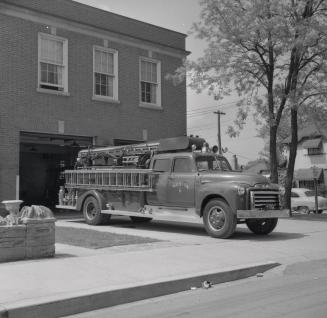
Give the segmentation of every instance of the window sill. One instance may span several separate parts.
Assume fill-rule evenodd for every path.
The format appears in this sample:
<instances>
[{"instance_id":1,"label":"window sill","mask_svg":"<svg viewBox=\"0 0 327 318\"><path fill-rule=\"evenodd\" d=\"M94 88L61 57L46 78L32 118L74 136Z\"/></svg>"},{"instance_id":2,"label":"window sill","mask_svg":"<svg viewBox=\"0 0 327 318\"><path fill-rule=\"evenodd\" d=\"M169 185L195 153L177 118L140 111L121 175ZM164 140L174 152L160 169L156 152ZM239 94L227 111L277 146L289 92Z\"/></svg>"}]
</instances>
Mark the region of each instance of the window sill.
<instances>
[{"instance_id":1,"label":"window sill","mask_svg":"<svg viewBox=\"0 0 327 318\"><path fill-rule=\"evenodd\" d=\"M120 104L120 101L119 100L106 97L100 96L92 96L92 100L97 101L103 102L116 104Z\"/></svg>"},{"instance_id":2,"label":"window sill","mask_svg":"<svg viewBox=\"0 0 327 318\"><path fill-rule=\"evenodd\" d=\"M52 90L49 89L37 88L37 92L42 93L54 95L61 96L70 96L70 93L68 92Z\"/></svg>"},{"instance_id":3,"label":"window sill","mask_svg":"<svg viewBox=\"0 0 327 318\"><path fill-rule=\"evenodd\" d=\"M142 101L139 105L139 107L148 109L159 110L163 110L162 106L156 105L157 104L143 103Z\"/></svg>"}]
</instances>

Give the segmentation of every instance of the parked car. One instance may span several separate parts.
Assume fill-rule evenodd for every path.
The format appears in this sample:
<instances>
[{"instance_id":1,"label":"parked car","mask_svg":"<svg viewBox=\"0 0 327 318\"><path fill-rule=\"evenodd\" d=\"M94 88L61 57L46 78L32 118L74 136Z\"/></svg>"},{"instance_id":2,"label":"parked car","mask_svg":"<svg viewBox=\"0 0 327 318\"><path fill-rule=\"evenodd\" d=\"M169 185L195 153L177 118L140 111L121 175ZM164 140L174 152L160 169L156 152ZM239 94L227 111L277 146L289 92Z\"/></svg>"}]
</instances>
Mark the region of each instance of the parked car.
<instances>
[{"instance_id":1,"label":"parked car","mask_svg":"<svg viewBox=\"0 0 327 318\"><path fill-rule=\"evenodd\" d=\"M291 202L292 210L299 211L305 213L315 212L315 191L313 190L308 189L304 188L292 188L291 197ZM318 196L318 213L322 213L324 211L322 210L327 210L327 198L320 196Z\"/></svg>"}]
</instances>

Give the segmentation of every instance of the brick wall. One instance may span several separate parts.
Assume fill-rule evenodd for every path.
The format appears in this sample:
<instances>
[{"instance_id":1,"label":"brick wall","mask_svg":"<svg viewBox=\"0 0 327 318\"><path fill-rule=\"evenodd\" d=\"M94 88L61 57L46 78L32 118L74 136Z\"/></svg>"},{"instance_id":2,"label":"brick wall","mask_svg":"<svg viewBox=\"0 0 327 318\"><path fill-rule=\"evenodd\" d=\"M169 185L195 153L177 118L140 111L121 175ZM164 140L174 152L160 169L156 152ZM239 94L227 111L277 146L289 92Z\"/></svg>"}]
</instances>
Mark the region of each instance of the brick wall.
<instances>
[{"instance_id":1,"label":"brick wall","mask_svg":"<svg viewBox=\"0 0 327 318\"><path fill-rule=\"evenodd\" d=\"M165 74L174 71L181 63L181 58L154 52L152 57L161 61L162 79L162 110L147 109L139 107L139 56L148 56L148 51L138 47L109 41L109 47L118 50L119 72L119 96L120 104L96 101L92 100L93 88L93 45L103 45L103 39L57 28L57 35L68 39L68 84L70 97L37 92L37 66L38 32L50 33L45 25L0 14L0 40L1 44L0 59L0 170L0 201L4 199L13 199L15 195L15 179L19 172L19 131L26 131L53 133L58 133L58 121L62 119L65 123L65 134L74 135L97 136L98 143L105 144L111 144L114 138L125 139L142 139L142 130L147 128L149 140L186 134L186 90L185 83L178 86L172 84L164 79Z\"/></svg>"},{"instance_id":2,"label":"brick wall","mask_svg":"<svg viewBox=\"0 0 327 318\"><path fill-rule=\"evenodd\" d=\"M12 4L43 13L67 19L72 21L94 26L103 29L110 30L117 33L158 43L183 50L185 49L185 35L181 33L158 27L154 25L143 22L106 11L69 0L3 0L4 3Z\"/></svg>"}]
</instances>

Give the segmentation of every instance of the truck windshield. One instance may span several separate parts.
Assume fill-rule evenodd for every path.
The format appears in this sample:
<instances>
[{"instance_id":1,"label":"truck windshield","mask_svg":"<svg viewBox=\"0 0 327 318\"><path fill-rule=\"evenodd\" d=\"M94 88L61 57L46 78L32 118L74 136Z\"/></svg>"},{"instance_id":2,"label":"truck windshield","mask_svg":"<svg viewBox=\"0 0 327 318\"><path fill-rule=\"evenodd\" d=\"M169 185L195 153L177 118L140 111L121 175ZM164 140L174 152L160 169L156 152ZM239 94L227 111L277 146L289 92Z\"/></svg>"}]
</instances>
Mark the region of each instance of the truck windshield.
<instances>
[{"instance_id":1,"label":"truck windshield","mask_svg":"<svg viewBox=\"0 0 327 318\"><path fill-rule=\"evenodd\" d=\"M225 158L212 155L213 156L197 156L195 160L198 171L208 171L213 170L226 171L230 171L232 170L228 162Z\"/></svg>"}]
</instances>

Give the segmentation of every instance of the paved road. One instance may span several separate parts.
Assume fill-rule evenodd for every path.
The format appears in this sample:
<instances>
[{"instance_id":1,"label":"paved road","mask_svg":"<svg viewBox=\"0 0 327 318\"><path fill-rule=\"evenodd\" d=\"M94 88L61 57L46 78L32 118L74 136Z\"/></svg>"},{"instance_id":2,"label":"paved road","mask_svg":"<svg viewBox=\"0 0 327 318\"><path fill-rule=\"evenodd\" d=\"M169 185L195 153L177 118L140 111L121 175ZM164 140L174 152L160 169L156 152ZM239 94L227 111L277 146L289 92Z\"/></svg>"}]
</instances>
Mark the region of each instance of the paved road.
<instances>
[{"instance_id":1,"label":"paved road","mask_svg":"<svg viewBox=\"0 0 327 318\"><path fill-rule=\"evenodd\" d=\"M188 318L216 318L220 317L245 318L251 317L270 318L276 317L297 318L305 318L309 317L320 318L327 318L327 259L298 263L273 270L262 277L254 277L240 281L213 286L209 289L199 289L143 301L71 316L75 318L103 318L107 317L124 318L170 318L174 317L179 318L183 317Z\"/></svg>"}]
</instances>

